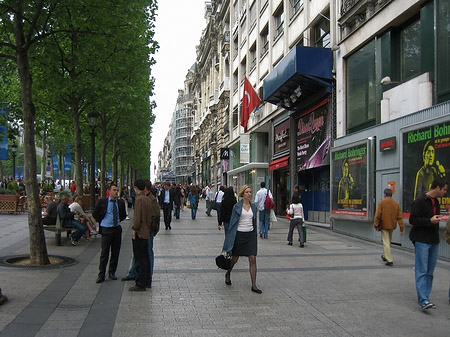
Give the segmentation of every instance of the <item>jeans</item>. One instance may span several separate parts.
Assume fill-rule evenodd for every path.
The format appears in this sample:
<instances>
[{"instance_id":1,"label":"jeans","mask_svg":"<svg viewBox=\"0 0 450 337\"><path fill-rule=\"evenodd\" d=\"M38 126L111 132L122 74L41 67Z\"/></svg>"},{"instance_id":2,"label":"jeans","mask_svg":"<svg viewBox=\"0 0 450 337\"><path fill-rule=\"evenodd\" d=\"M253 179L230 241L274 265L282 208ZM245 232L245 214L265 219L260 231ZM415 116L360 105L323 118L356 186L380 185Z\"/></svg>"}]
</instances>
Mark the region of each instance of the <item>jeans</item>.
<instances>
[{"instance_id":1,"label":"jeans","mask_svg":"<svg viewBox=\"0 0 450 337\"><path fill-rule=\"evenodd\" d=\"M303 225L303 219L299 218L295 218L290 220L290 225L287 240L291 244L293 240L293 236L294 228L297 228L298 233L299 237L298 241L301 243L303 243L304 242L302 225Z\"/></svg>"},{"instance_id":2,"label":"jeans","mask_svg":"<svg viewBox=\"0 0 450 337\"><path fill-rule=\"evenodd\" d=\"M268 232L270 220L270 210L269 210L263 209L265 210L259 211L259 222L260 226L259 228L259 232L263 234L263 237L267 239L268 237Z\"/></svg>"},{"instance_id":3,"label":"jeans","mask_svg":"<svg viewBox=\"0 0 450 337\"><path fill-rule=\"evenodd\" d=\"M194 219L196 218L197 208L193 208L191 204L191 218Z\"/></svg>"},{"instance_id":4,"label":"jeans","mask_svg":"<svg viewBox=\"0 0 450 337\"><path fill-rule=\"evenodd\" d=\"M428 244L420 242L415 242L415 275L416 287L418 298L418 304L421 306L430 301L429 296L432 290L433 274L437 261L439 244Z\"/></svg>"},{"instance_id":5,"label":"jeans","mask_svg":"<svg viewBox=\"0 0 450 337\"><path fill-rule=\"evenodd\" d=\"M180 207L181 207L180 205L176 205L174 211L174 215L176 219L179 219L180 217Z\"/></svg>"},{"instance_id":6,"label":"jeans","mask_svg":"<svg viewBox=\"0 0 450 337\"><path fill-rule=\"evenodd\" d=\"M223 246L222 251L225 251L226 247L228 247L227 244L228 246L227 240L228 236L227 236L229 229L229 222L224 222L223 225L224 227L225 237Z\"/></svg>"},{"instance_id":7,"label":"jeans","mask_svg":"<svg viewBox=\"0 0 450 337\"><path fill-rule=\"evenodd\" d=\"M216 202L217 217L218 221L218 225L221 225L222 224L221 215L221 203Z\"/></svg>"},{"instance_id":8,"label":"jeans","mask_svg":"<svg viewBox=\"0 0 450 337\"><path fill-rule=\"evenodd\" d=\"M75 220L72 220L71 225L71 227L75 228L78 230L71 234L71 237L75 240L73 241L78 241L87 230L87 226Z\"/></svg>"},{"instance_id":9,"label":"jeans","mask_svg":"<svg viewBox=\"0 0 450 337\"><path fill-rule=\"evenodd\" d=\"M150 283L152 282L152 278L154 267L154 256L153 245L154 237L151 233L150 236L148 240L148 250L150 261ZM133 255L132 264L132 265L128 273L127 277L134 279L137 277L135 262L135 258Z\"/></svg>"}]
</instances>

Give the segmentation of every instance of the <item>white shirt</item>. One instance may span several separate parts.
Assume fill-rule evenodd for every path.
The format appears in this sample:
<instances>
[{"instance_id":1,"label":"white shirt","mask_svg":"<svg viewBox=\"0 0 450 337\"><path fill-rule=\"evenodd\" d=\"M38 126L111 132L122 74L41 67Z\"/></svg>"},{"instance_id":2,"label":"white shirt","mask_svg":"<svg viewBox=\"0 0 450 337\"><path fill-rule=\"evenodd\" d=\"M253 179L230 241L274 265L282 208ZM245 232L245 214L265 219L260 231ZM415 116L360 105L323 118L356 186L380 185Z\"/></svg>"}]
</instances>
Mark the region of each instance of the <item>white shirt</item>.
<instances>
[{"instance_id":1,"label":"white shirt","mask_svg":"<svg viewBox=\"0 0 450 337\"><path fill-rule=\"evenodd\" d=\"M253 213L251 207L250 207L249 211L247 211L243 208L242 207L242 211L238 225L237 231L242 232L249 232L253 231Z\"/></svg>"},{"instance_id":2,"label":"white shirt","mask_svg":"<svg viewBox=\"0 0 450 337\"><path fill-rule=\"evenodd\" d=\"M255 202L259 211L263 211L265 209L264 205L267 194L267 189L265 188L261 188L256 194L255 198ZM269 189L269 196L272 200L273 202L273 196Z\"/></svg>"},{"instance_id":3,"label":"white shirt","mask_svg":"<svg viewBox=\"0 0 450 337\"><path fill-rule=\"evenodd\" d=\"M303 207L301 203L297 203L299 204L291 204L289 209L289 213L292 214L293 212L294 216L293 218L297 219L298 218L304 219Z\"/></svg>"},{"instance_id":4,"label":"white shirt","mask_svg":"<svg viewBox=\"0 0 450 337\"><path fill-rule=\"evenodd\" d=\"M219 190L216 195L216 203L221 203L223 199L224 193L223 191Z\"/></svg>"}]
</instances>

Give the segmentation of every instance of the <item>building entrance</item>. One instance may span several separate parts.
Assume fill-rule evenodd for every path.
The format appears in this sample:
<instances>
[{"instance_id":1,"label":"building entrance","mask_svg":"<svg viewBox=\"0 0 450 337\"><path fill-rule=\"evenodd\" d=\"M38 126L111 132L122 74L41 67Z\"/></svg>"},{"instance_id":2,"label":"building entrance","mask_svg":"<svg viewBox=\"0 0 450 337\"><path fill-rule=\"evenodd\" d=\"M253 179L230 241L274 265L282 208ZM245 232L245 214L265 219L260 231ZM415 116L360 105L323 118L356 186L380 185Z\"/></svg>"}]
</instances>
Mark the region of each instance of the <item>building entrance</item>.
<instances>
[{"instance_id":1,"label":"building entrance","mask_svg":"<svg viewBox=\"0 0 450 337\"><path fill-rule=\"evenodd\" d=\"M301 203L302 201L306 220L314 222L329 223L330 211L330 167L328 166L321 167L298 172L298 183L302 198Z\"/></svg>"}]
</instances>

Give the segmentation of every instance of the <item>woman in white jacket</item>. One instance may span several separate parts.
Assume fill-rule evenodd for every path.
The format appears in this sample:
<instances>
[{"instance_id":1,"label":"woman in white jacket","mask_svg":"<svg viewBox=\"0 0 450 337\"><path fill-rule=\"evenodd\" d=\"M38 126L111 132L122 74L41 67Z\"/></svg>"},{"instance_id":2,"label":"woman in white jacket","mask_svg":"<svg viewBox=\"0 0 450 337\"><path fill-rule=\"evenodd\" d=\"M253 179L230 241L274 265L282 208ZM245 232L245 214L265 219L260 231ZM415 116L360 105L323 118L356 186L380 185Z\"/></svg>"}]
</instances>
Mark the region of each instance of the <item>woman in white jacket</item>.
<instances>
[{"instance_id":1,"label":"woman in white jacket","mask_svg":"<svg viewBox=\"0 0 450 337\"><path fill-rule=\"evenodd\" d=\"M302 226L304 222L304 218L303 207L300 202L300 198L299 194L295 193L292 198L292 203L286 211L291 217L289 231L287 239L288 241L288 245L292 245L294 228L297 227L298 232L299 236L300 247L304 248L304 240Z\"/></svg>"}]
</instances>

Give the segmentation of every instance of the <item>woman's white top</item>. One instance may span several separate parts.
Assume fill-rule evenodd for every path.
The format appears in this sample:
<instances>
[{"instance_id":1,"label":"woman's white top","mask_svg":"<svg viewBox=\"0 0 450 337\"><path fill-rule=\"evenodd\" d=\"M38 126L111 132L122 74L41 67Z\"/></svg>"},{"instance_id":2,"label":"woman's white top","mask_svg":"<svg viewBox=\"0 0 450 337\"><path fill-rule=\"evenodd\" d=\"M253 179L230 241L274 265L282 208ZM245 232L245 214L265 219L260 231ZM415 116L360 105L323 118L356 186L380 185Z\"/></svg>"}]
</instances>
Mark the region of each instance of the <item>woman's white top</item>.
<instances>
[{"instance_id":1,"label":"woman's white top","mask_svg":"<svg viewBox=\"0 0 450 337\"><path fill-rule=\"evenodd\" d=\"M304 219L303 207L301 203L296 203L298 204L291 204L290 206L289 213L292 214L293 212L294 216L293 218L299 218Z\"/></svg>"},{"instance_id":2,"label":"woman's white top","mask_svg":"<svg viewBox=\"0 0 450 337\"><path fill-rule=\"evenodd\" d=\"M76 215L82 216L83 218L87 218L88 216L84 211L81 206L81 205L76 202L72 202L69 206L70 209L72 213L74 213Z\"/></svg>"},{"instance_id":3,"label":"woman's white top","mask_svg":"<svg viewBox=\"0 0 450 337\"><path fill-rule=\"evenodd\" d=\"M223 198L224 194L224 192L220 190L217 193L215 199L217 204L218 203L222 203Z\"/></svg>"},{"instance_id":4,"label":"woman's white top","mask_svg":"<svg viewBox=\"0 0 450 337\"><path fill-rule=\"evenodd\" d=\"M253 231L253 213L251 208L250 206L249 211L246 211L243 206L238 226L237 231L242 232L249 232Z\"/></svg>"}]
</instances>

